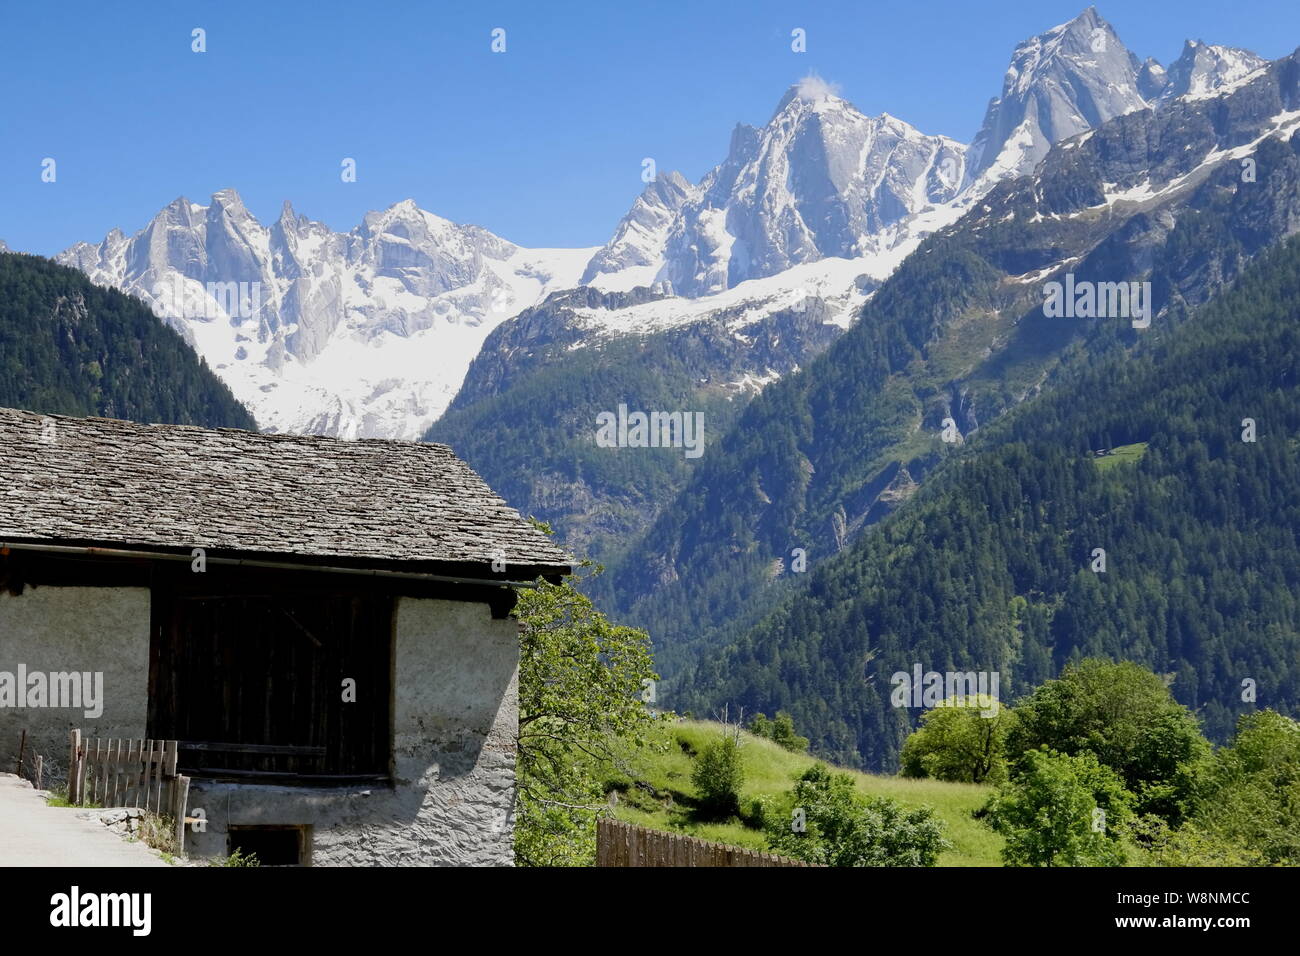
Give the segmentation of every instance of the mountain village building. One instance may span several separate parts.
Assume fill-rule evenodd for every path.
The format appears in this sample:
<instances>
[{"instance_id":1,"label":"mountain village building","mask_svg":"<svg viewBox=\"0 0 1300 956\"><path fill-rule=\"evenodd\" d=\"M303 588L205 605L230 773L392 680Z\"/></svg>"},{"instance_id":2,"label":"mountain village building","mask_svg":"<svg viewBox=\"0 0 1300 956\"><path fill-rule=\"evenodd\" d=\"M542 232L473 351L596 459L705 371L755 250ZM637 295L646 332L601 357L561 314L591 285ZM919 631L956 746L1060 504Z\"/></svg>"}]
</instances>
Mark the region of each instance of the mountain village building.
<instances>
[{"instance_id":1,"label":"mountain village building","mask_svg":"<svg viewBox=\"0 0 1300 956\"><path fill-rule=\"evenodd\" d=\"M0 409L0 765L11 771L20 745L43 756L46 781L66 780L70 737L178 740L178 771L190 777L189 814L206 822L186 835L186 852L208 857L252 849L266 863L332 865L511 864L517 727L518 623L510 617L519 586L569 573L571 560L507 505L446 446L382 440L357 441L52 416Z\"/></svg>"}]
</instances>

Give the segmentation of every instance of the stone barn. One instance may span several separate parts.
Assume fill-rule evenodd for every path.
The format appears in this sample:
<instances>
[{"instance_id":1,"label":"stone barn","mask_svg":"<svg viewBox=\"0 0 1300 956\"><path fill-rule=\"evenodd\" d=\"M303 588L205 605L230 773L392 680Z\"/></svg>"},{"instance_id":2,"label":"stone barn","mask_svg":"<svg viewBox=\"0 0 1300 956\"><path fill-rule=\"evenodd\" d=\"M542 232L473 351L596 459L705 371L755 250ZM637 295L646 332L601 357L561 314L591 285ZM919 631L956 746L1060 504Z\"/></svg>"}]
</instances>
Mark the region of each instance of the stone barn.
<instances>
[{"instance_id":1,"label":"stone barn","mask_svg":"<svg viewBox=\"0 0 1300 956\"><path fill-rule=\"evenodd\" d=\"M47 781L66 779L69 737L178 740L178 770L192 779L188 806L206 819L206 831L186 833L186 850L204 857L252 850L265 863L327 865L511 864L517 723L518 622L510 616L519 588L569 573L571 560L507 505L445 445L379 440L355 441L52 416L0 409L0 766L12 772L24 730L26 753L43 755Z\"/></svg>"}]
</instances>

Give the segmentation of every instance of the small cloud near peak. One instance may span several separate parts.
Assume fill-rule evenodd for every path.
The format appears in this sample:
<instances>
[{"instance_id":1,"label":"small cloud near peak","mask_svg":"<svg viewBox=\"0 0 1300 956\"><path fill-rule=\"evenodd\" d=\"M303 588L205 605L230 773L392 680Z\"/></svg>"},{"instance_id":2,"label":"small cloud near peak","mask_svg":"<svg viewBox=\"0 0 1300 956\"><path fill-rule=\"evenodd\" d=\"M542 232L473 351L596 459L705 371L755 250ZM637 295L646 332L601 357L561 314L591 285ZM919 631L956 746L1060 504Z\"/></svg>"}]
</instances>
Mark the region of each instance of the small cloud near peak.
<instances>
[{"instance_id":1,"label":"small cloud near peak","mask_svg":"<svg viewBox=\"0 0 1300 956\"><path fill-rule=\"evenodd\" d=\"M833 96L838 96L840 89L839 85L826 81L815 73L811 73L799 80L797 87L798 94L801 99L814 102Z\"/></svg>"}]
</instances>

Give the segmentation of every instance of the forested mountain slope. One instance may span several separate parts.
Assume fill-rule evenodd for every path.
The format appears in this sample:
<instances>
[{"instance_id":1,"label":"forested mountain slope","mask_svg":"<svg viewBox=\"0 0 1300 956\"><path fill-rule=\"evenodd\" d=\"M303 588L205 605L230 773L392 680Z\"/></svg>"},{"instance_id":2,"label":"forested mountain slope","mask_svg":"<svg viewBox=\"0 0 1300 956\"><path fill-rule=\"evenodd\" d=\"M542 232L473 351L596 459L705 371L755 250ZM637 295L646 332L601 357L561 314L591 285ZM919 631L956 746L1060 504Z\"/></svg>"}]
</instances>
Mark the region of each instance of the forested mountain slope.
<instances>
[{"instance_id":1,"label":"forested mountain slope","mask_svg":"<svg viewBox=\"0 0 1300 956\"><path fill-rule=\"evenodd\" d=\"M1055 675L1064 663L1087 655L1132 660L1168 676L1176 699L1197 711L1210 738L1226 740L1237 715L1260 706L1294 714L1300 709L1300 239L1293 239L1259 259L1230 289L1186 319L1180 307L1133 354L1115 346L1087 365L1075 364L1058 388L1021 406L943 464L908 504L843 555L811 573L806 587L734 644L682 675L672 699L681 707L702 709L723 702L759 711L789 710L817 749L837 759L877 769L893 768L905 733L921 711L890 706L891 674L921 669L999 672L1003 699ZM1105 550L1105 572L1094 570L1097 548Z\"/></svg>"},{"instance_id":2,"label":"forested mountain slope","mask_svg":"<svg viewBox=\"0 0 1300 956\"><path fill-rule=\"evenodd\" d=\"M96 287L81 272L35 256L0 253L0 406L56 414L109 417L139 421L257 429L252 416L175 331L165 326L142 302L114 290Z\"/></svg>"},{"instance_id":3,"label":"forested mountain slope","mask_svg":"<svg viewBox=\"0 0 1300 956\"><path fill-rule=\"evenodd\" d=\"M1039 392L1051 389L1062 371L1159 333L1181 309L1204 303L1256 256L1300 225L1300 82L1300 57L1293 55L1212 96L1175 100L1159 109L1129 113L1055 147L1033 175L1001 184L961 221L926 241L867 303L857 324L806 369L767 387L702 459L684 490L599 584L599 599L623 618L651 630L661 668L671 674L706 648L732 637L776 598L773 582L790 576L792 549L803 548L812 564L834 555L895 507L954 446L941 440L945 419L965 436ZM1128 315L1052 319L1043 311L1047 283L1068 277L1087 283L1150 282L1151 327L1136 329Z\"/></svg>"},{"instance_id":4,"label":"forested mountain slope","mask_svg":"<svg viewBox=\"0 0 1300 956\"><path fill-rule=\"evenodd\" d=\"M719 437L763 383L804 366L844 331L825 302L813 296L786 306L777 300L755 317L748 301L730 308L720 307L672 327L607 336L591 323L669 301L645 288L626 293L601 293L589 288L560 294L493 331L450 409L428 432L425 439L449 444L519 510L547 519L574 551L603 558L626 548L688 481L700 459L681 448L601 448L594 443L597 416L625 404L629 411L681 412L703 416L703 449Z\"/></svg>"}]
</instances>

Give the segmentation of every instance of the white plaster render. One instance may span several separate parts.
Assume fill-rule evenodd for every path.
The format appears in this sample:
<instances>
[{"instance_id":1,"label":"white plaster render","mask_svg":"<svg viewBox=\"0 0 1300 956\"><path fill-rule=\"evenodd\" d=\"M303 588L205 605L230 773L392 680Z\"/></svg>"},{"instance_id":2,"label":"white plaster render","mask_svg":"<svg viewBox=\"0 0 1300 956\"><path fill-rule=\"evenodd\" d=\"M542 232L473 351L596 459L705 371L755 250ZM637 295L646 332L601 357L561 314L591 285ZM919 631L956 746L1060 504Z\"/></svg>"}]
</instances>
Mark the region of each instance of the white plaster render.
<instances>
[{"instance_id":1,"label":"white plaster render","mask_svg":"<svg viewBox=\"0 0 1300 956\"><path fill-rule=\"evenodd\" d=\"M86 718L84 708L0 708L0 764L12 771L23 729L27 730L26 761L39 753L44 759L44 785L66 784L70 730L80 728L84 736L144 738L147 719L149 655L150 595L146 588L28 587L20 597L0 591L0 671L15 673L20 663L30 672L103 672L103 713L97 718Z\"/></svg>"},{"instance_id":2,"label":"white plaster render","mask_svg":"<svg viewBox=\"0 0 1300 956\"><path fill-rule=\"evenodd\" d=\"M404 598L397 605L394 680L393 787L308 788L220 783L195 780L189 806L204 808L208 832L187 835L187 851L202 855L224 855L229 825L312 825L311 864L316 865L512 865L515 743L518 723L518 626L516 620L493 620L485 604Z\"/></svg>"},{"instance_id":3,"label":"white plaster render","mask_svg":"<svg viewBox=\"0 0 1300 956\"><path fill-rule=\"evenodd\" d=\"M486 604L404 598L397 600L393 696L393 786L307 788L192 781L189 808L202 808L208 822L206 833L187 833L186 852L202 856L226 855L228 825L308 825L312 828L311 861L314 865L512 865L517 721L518 623L514 620L493 620ZM143 588L28 588L21 597L0 593L0 670L15 671L19 661L35 671L104 671L104 711L100 720L86 720L81 710L0 709L0 760L15 760L21 730L28 730L28 752L44 755L47 781L65 782L69 730L79 727L86 736L145 737L148 705L149 591Z\"/></svg>"}]
</instances>

